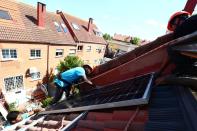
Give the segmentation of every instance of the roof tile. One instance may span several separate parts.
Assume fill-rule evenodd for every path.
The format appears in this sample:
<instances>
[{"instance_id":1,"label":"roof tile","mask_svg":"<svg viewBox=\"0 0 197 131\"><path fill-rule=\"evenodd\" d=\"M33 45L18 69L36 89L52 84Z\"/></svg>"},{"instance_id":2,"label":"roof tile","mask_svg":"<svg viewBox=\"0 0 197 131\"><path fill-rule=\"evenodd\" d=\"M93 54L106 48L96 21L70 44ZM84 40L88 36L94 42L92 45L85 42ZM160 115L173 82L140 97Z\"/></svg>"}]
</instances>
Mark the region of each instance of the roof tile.
<instances>
[{"instance_id":1,"label":"roof tile","mask_svg":"<svg viewBox=\"0 0 197 131\"><path fill-rule=\"evenodd\" d=\"M74 32L77 38L80 42L87 42L96 43L107 44L103 37L97 36L95 35L94 30L98 30L97 26L95 24L91 25L93 26L92 31L91 29L89 33L87 29L88 27L88 21L83 20L74 16L72 16L66 13L63 13L65 17L69 23L69 24ZM79 26L79 30L74 29L74 26L73 28L72 23L74 23L78 25Z\"/></svg>"},{"instance_id":2,"label":"roof tile","mask_svg":"<svg viewBox=\"0 0 197 131\"><path fill-rule=\"evenodd\" d=\"M31 6L24 4L20 2L6 0L2 0L1 4L0 2L0 7L4 9L9 11L11 16L14 19L10 21L6 21L6 24L1 24L0 27L0 39L2 40L17 41L25 41L46 43L61 44L76 44L73 39L70 33L61 32L57 32L54 23L54 21L58 22L59 24L63 22L61 18L58 14L47 12L46 13L45 27L44 28L37 26L37 9Z\"/></svg>"}]
</instances>

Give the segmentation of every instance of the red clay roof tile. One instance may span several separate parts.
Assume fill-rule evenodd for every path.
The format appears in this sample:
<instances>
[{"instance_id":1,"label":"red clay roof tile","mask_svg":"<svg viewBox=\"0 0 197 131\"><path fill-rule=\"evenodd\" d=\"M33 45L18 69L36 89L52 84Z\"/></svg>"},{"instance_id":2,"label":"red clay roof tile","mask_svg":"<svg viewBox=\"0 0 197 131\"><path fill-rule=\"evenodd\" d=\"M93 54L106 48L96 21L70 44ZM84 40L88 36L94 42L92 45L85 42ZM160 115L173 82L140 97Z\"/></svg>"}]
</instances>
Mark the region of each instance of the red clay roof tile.
<instances>
[{"instance_id":1,"label":"red clay roof tile","mask_svg":"<svg viewBox=\"0 0 197 131\"><path fill-rule=\"evenodd\" d=\"M65 17L69 23L77 38L80 42L97 43L103 44L107 44L103 37L97 36L95 35L94 30L98 30L97 26L95 24L91 25L93 26L92 31L91 29L89 33L88 30L88 21L83 20L74 16L72 16L66 13L63 13ZM77 30L74 28L72 24L73 24L73 23L78 25L79 29L80 30Z\"/></svg>"},{"instance_id":2,"label":"red clay roof tile","mask_svg":"<svg viewBox=\"0 0 197 131\"><path fill-rule=\"evenodd\" d=\"M126 42L130 42L132 38L133 37L125 35L117 34L115 33L113 37L114 40L117 40Z\"/></svg>"},{"instance_id":3,"label":"red clay roof tile","mask_svg":"<svg viewBox=\"0 0 197 131\"><path fill-rule=\"evenodd\" d=\"M45 27L43 28L37 26L37 9L31 6L24 4L20 2L5 0L1 0L0 5L1 9L6 10L8 10L13 20L8 21L7 19L6 24L5 23L0 25L0 39L2 40L15 41L20 41L39 42L43 43L64 44L76 44L73 39L69 32L66 33L62 32L57 32L54 23L55 21L59 23L59 24L63 23L62 19L61 18L58 14L47 12L46 13Z\"/></svg>"}]
</instances>

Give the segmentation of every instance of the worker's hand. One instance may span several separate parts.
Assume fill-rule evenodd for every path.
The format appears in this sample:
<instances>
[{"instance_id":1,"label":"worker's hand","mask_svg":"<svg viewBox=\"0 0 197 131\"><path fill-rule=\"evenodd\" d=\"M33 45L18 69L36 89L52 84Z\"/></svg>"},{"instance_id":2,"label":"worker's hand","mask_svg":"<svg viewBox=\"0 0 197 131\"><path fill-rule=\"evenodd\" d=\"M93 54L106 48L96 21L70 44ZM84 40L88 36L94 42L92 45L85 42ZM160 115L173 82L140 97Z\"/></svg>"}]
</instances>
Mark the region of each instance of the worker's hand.
<instances>
[{"instance_id":1,"label":"worker's hand","mask_svg":"<svg viewBox=\"0 0 197 131\"><path fill-rule=\"evenodd\" d=\"M42 108L38 108L40 109L35 109L33 110L35 114L39 112L44 111L44 109Z\"/></svg>"},{"instance_id":2,"label":"worker's hand","mask_svg":"<svg viewBox=\"0 0 197 131\"><path fill-rule=\"evenodd\" d=\"M96 86L93 82L91 85L92 88L96 88Z\"/></svg>"}]
</instances>

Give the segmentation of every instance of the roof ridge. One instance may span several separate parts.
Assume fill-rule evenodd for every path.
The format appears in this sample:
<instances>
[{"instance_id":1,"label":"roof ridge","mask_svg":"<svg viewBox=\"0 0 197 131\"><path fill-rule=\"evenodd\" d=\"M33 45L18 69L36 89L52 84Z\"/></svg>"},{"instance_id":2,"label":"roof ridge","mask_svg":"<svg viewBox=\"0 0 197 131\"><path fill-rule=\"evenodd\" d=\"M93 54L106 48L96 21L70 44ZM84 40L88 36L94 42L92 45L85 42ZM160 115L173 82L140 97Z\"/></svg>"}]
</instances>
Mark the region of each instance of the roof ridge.
<instances>
[{"instance_id":1,"label":"roof ridge","mask_svg":"<svg viewBox=\"0 0 197 131\"><path fill-rule=\"evenodd\" d=\"M69 14L71 13L66 13L64 12L62 13L71 17L75 17L74 18L82 21L83 22L84 22L88 24L89 21L87 20L85 20L79 17ZM96 29L99 29L95 23L94 21L92 25L96 27Z\"/></svg>"},{"instance_id":2,"label":"roof ridge","mask_svg":"<svg viewBox=\"0 0 197 131\"><path fill-rule=\"evenodd\" d=\"M81 20L85 22L89 22L88 21L79 17L72 15L73 14L63 12L63 14L70 15L68 16L73 17L77 19Z\"/></svg>"}]
</instances>

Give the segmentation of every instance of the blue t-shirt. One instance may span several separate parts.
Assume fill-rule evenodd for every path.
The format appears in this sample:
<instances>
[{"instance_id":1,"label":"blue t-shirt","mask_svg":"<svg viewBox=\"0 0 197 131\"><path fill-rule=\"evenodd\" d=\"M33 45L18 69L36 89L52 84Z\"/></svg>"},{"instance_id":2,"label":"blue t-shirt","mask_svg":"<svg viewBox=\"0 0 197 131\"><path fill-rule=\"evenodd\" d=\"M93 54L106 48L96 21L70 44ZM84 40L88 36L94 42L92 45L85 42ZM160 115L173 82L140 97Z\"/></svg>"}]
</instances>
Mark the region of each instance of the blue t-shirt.
<instances>
[{"instance_id":1,"label":"blue t-shirt","mask_svg":"<svg viewBox=\"0 0 197 131\"><path fill-rule=\"evenodd\" d=\"M65 87L69 85L69 84L68 83L73 84L75 82L81 78L83 76L85 76L85 72L84 68L80 67L75 67L77 68L73 68L62 73L61 74L61 78L66 81L69 82L67 83L66 83L58 79L55 79L54 82L56 83L61 87Z\"/></svg>"}]
</instances>

